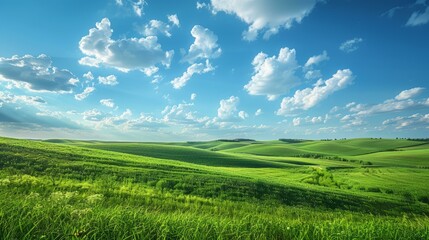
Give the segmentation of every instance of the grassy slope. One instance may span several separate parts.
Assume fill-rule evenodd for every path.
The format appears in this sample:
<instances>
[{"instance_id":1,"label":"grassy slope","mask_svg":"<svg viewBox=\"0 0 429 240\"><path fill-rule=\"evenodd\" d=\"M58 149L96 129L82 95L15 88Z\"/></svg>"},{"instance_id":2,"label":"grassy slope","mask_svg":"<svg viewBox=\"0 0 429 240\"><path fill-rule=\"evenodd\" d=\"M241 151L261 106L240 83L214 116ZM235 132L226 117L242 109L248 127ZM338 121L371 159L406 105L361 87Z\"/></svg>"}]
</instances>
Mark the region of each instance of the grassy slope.
<instances>
[{"instance_id":1,"label":"grassy slope","mask_svg":"<svg viewBox=\"0 0 429 240\"><path fill-rule=\"evenodd\" d=\"M184 146L180 146L146 143L101 143L89 144L87 143L79 144L74 143L75 146L81 146L89 148L119 152L143 156L154 157L164 159L177 160L192 163L210 166L241 167L257 168L262 167L269 168L285 167L287 166L279 163L261 160L249 159L245 157L210 151Z\"/></svg>"},{"instance_id":2,"label":"grassy slope","mask_svg":"<svg viewBox=\"0 0 429 240\"><path fill-rule=\"evenodd\" d=\"M256 146L246 146L228 150L229 152L246 153L259 155L280 156L295 156L305 154L318 154L327 155L348 156L359 155L389 150L406 147L422 145L421 142L402 140L376 139L353 139L349 140L323 141L307 141L300 143L291 143L291 144L279 142L276 143L270 142Z\"/></svg>"},{"instance_id":3,"label":"grassy slope","mask_svg":"<svg viewBox=\"0 0 429 240\"><path fill-rule=\"evenodd\" d=\"M21 238L30 231L35 237L50 231L60 236L66 233L81 234L98 238L151 238L147 235L137 235L151 232L153 238L178 238L182 236L189 238L208 238L216 236L227 238L308 238L339 238L338 232L350 233L347 238L427 238L429 234L428 218L421 217L405 221L393 216L410 212L429 214L429 209L426 183L429 179L428 169L415 168L415 164L427 164L427 148L417 146L420 142L388 140L375 142L366 139L326 142L308 142L293 144L275 142L260 142L250 145L259 148L257 155L239 153L247 143L232 143L218 142L179 144L108 143L102 142L60 141L75 146L0 138L0 208L0 237ZM336 150L323 155L338 153L338 145L347 145L354 149L340 156L352 155L348 159L366 158L380 167L370 168L357 162L328 159L297 158L277 156L264 156L265 148L286 146L283 149L310 149L316 152L338 142ZM382 156L393 157L395 153L403 154L394 161L401 162L416 158L413 164L391 164ZM392 214L392 218L368 215L364 212ZM101 194L102 200L96 204L90 203L89 198ZM124 230L106 231L107 226ZM221 147L226 151L203 150ZM361 153L373 152L371 154L355 155L362 148ZM147 226L141 229L129 228L133 226ZM333 212L319 209L342 209ZM57 217L64 220L59 222L49 217ZM161 223L167 226L175 226L170 228L160 227ZM396 148L403 150L382 152ZM22 216L19 224L14 222ZM85 212L88 208L92 209L89 214ZM352 221L352 225L343 224Z\"/></svg>"},{"instance_id":4,"label":"grassy slope","mask_svg":"<svg viewBox=\"0 0 429 240\"><path fill-rule=\"evenodd\" d=\"M428 155L425 149L405 151L390 151L396 149L414 148L423 145L419 142L404 140L374 139L354 139L350 140L326 141L309 141L293 144L278 141L260 142L223 142L219 141L183 143L173 145L161 143L117 143L95 142L75 142L76 145L166 159L172 159L180 161L218 167L222 172L237 176L283 185L309 189L313 191L329 191L348 195L364 197L369 195L384 199L402 200L404 194L411 192L415 193L417 198L425 197L425 186L421 181L427 179L427 174L423 171L411 173L405 169L390 169L395 166L416 167L399 156L405 155L422 164L429 164L423 159ZM378 170L372 170L368 168L389 161L389 156L397 157L402 165L385 163L383 166L390 168L382 174L377 173ZM288 157L305 154L313 154L325 156L333 156L340 155L345 158L334 159L320 159ZM359 161L364 163L371 162L371 166L361 165ZM323 171L317 174L319 165ZM369 154L355 155L358 153L371 153ZM379 158L372 158L373 154ZM223 145L225 150L220 151ZM321 152L325 149L330 151ZM315 175L325 175L321 177ZM403 155L394 155L398 153Z\"/></svg>"}]
</instances>

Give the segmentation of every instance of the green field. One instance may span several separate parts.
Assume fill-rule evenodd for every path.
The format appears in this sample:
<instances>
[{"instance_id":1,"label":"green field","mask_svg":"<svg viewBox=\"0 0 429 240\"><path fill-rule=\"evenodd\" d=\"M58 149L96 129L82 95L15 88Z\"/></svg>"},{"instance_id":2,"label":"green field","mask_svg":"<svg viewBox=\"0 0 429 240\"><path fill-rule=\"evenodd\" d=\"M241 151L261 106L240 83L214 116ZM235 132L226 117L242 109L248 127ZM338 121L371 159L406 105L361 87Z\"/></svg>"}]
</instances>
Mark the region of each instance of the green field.
<instances>
[{"instance_id":1,"label":"green field","mask_svg":"<svg viewBox=\"0 0 429 240\"><path fill-rule=\"evenodd\" d=\"M429 143L422 141L383 139L360 139L325 141L232 141L224 140L204 142L154 143L53 140L40 141L0 138L0 239L429 239Z\"/></svg>"}]
</instances>

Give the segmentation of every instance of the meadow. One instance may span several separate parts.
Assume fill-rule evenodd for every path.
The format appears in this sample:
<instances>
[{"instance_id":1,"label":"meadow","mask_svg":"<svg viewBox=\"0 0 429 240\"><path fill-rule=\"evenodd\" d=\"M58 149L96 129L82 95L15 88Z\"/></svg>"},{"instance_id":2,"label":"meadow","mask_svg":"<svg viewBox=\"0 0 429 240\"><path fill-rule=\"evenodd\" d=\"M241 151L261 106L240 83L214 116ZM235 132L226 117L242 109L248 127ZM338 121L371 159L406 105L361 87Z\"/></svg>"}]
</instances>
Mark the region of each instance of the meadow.
<instances>
[{"instance_id":1,"label":"meadow","mask_svg":"<svg viewBox=\"0 0 429 240\"><path fill-rule=\"evenodd\" d=\"M255 141L246 139L209 141L205 142L153 143L62 140L28 140L0 138L0 239L429 239L429 142L403 139L360 139L319 141L284 139L273 141Z\"/></svg>"}]
</instances>

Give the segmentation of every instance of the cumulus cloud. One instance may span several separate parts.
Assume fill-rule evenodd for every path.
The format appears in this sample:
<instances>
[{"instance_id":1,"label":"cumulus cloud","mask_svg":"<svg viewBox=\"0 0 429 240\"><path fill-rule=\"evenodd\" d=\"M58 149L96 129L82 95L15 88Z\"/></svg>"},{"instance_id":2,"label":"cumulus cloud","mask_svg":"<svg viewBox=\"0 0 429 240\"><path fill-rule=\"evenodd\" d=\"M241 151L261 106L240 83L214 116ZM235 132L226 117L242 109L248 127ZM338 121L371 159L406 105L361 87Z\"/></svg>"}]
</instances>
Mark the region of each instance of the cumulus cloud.
<instances>
[{"instance_id":1,"label":"cumulus cloud","mask_svg":"<svg viewBox=\"0 0 429 240\"><path fill-rule=\"evenodd\" d=\"M346 109L353 113L357 116L367 116L382 113L402 111L407 109L429 107L429 98L427 99L416 100L410 99L421 93L425 89L421 88L413 88L411 89L405 90L401 92L393 99L388 99L381 103L373 105L358 104L354 102L347 104Z\"/></svg>"},{"instance_id":2,"label":"cumulus cloud","mask_svg":"<svg viewBox=\"0 0 429 240\"><path fill-rule=\"evenodd\" d=\"M410 128L417 128L415 129L422 128L427 128L427 127L429 123L429 114L425 114L425 115L419 113L408 116L401 116L385 120L382 124L386 126L394 126L396 130L397 129Z\"/></svg>"},{"instance_id":3,"label":"cumulus cloud","mask_svg":"<svg viewBox=\"0 0 429 240\"><path fill-rule=\"evenodd\" d=\"M132 3L133 9L136 15L140 17L141 17L143 12L143 8L146 3L144 0L138 0Z\"/></svg>"},{"instance_id":4,"label":"cumulus cloud","mask_svg":"<svg viewBox=\"0 0 429 240\"><path fill-rule=\"evenodd\" d=\"M175 26L178 27L180 24L180 22L177 16L178 15L169 15L168 18L172 25L169 24L158 20L152 20L147 24L144 27L141 33L145 36L156 36L160 34L162 34L168 37L170 37L173 35L170 33L171 29Z\"/></svg>"},{"instance_id":5,"label":"cumulus cloud","mask_svg":"<svg viewBox=\"0 0 429 240\"><path fill-rule=\"evenodd\" d=\"M128 121L129 121L132 116L132 112L130 109L126 109L121 115L109 116L106 117L102 119L102 120L99 124L99 126L117 126L123 124L124 124Z\"/></svg>"},{"instance_id":6,"label":"cumulus cloud","mask_svg":"<svg viewBox=\"0 0 429 240\"><path fill-rule=\"evenodd\" d=\"M106 117L107 116L100 111L96 109L92 109L84 112L82 114L84 120L93 121L100 121Z\"/></svg>"},{"instance_id":7,"label":"cumulus cloud","mask_svg":"<svg viewBox=\"0 0 429 240\"><path fill-rule=\"evenodd\" d=\"M94 77L91 71L86 72L88 73L83 74L83 77L90 81L94 79Z\"/></svg>"},{"instance_id":8,"label":"cumulus cloud","mask_svg":"<svg viewBox=\"0 0 429 240\"><path fill-rule=\"evenodd\" d=\"M216 58L220 56L222 51L220 47L219 47L217 43L218 37L210 30L199 25L195 25L191 31L191 35L195 38L194 42L190 47L188 53L184 58L185 61L192 63L199 59L209 59Z\"/></svg>"},{"instance_id":9,"label":"cumulus cloud","mask_svg":"<svg viewBox=\"0 0 429 240\"><path fill-rule=\"evenodd\" d=\"M348 114L344 116L340 119L340 122L345 123L347 123L342 127L347 128L355 126L359 126L363 124L364 122L361 116L359 116L355 114Z\"/></svg>"},{"instance_id":10,"label":"cumulus cloud","mask_svg":"<svg viewBox=\"0 0 429 240\"><path fill-rule=\"evenodd\" d=\"M132 120L132 111L129 109L127 109L122 113L118 115L114 115L110 113L105 113L97 109L91 109L81 113L83 119L90 122L91 126L92 126L99 129L105 127L111 128L112 127L116 128L119 127L123 129L127 128L127 123Z\"/></svg>"},{"instance_id":11,"label":"cumulus cloud","mask_svg":"<svg viewBox=\"0 0 429 240\"><path fill-rule=\"evenodd\" d=\"M329 60L329 57L326 51L323 51L323 53L319 55L313 56L308 59L305 65L305 67L308 67L319 64L321 62Z\"/></svg>"},{"instance_id":12,"label":"cumulus cloud","mask_svg":"<svg viewBox=\"0 0 429 240\"><path fill-rule=\"evenodd\" d=\"M215 70L207 59L205 65L202 63L195 63L188 67L186 71L182 75L182 76L176 78L171 81L171 83L175 89L179 89L185 86L190 79L191 79L194 74L201 74L209 72Z\"/></svg>"},{"instance_id":13,"label":"cumulus cloud","mask_svg":"<svg viewBox=\"0 0 429 240\"><path fill-rule=\"evenodd\" d=\"M307 110L313 107L333 93L344 88L351 83L354 77L351 70L347 69L339 70L329 79L325 81L321 80L317 82L313 88L308 88L301 90L296 91L293 97L286 97L282 100L280 109L277 111L277 115L286 115L291 113L297 110Z\"/></svg>"},{"instance_id":14,"label":"cumulus cloud","mask_svg":"<svg viewBox=\"0 0 429 240\"><path fill-rule=\"evenodd\" d=\"M247 83L244 87L250 95L266 95L269 100L273 100L280 95L286 93L299 82L299 78L294 74L299 67L299 66L296 60L296 53L295 49L281 48L278 55L270 57L266 54L262 52L256 55L252 63L254 70L254 74L248 84Z\"/></svg>"},{"instance_id":15,"label":"cumulus cloud","mask_svg":"<svg viewBox=\"0 0 429 240\"><path fill-rule=\"evenodd\" d=\"M297 117L299 118L295 118L292 120L293 126L299 126L301 123L301 118Z\"/></svg>"},{"instance_id":16,"label":"cumulus cloud","mask_svg":"<svg viewBox=\"0 0 429 240\"><path fill-rule=\"evenodd\" d=\"M429 106L426 101L415 101L411 99L402 100L388 99L382 103L370 106L366 106L362 105L361 109L355 114L360 115L371 115L381 113L391 112L404 110L407 109L421 106L421 107L425 106Z\"/></svg>"},{"instance_id":17,"label":"cumulus cloud","mask_svg":"<svg viewBox=\"0 0 429 240\"><path fill-rule=\"evenodd\" d=\"M118 6L125 7L129 7L132 9L133 13L139 17L140 17L143 15L144 5L146 5L146 1L144 0L115 0L115 1Z\"/></svg>"},{"instance_id":18,"label":"cumulus cloud","mask_svg":"<svg viewBox=\"0 0 429 240\"><path fill-rule=\"evenodd\" d=\"M200 3L202 2L197 2L196 4L196 8L199 9L207 8L207 9L211 10L211 8L210 4L204 3L205 2Z\"/></svg>"},{"instance_id":19,"label":"cumulus cloud","mask_svg":"<svg viewBox=\"0 0 429 240\"><path fill-rule=\"evenodd\" d=\"M39 91L61 93L71 93L76 83L79 82L71 72L65 69L59 69L56 67L52 66L52 60L47 56L43 54L36 57L30 55L18 56L14 56L10 58L6 58L0 57L0 81L6 81L13 82L15 87L21 88L25 88L32 91Z\"/></svg>"},{"instance_id":20,"label":"cumulus cloud","mask_svg":"<svg viewBox=\"0 0 429 240\"><path fill-rule=\"evenodd\" d=\"M153 130L157 131L160 128L168 126L163 122L163 121L152 116L147 116L144 114L140 114L140 117L136 119L131 119L124 123L124 127L127 129L132 130L142 130L140 129L149 130Z\"/></svg>"},{"instance_id":21,"label":"cumulus cloud","mask_svg":"<svg viewBox=\"0 0 429 240\"><path fill-rule=\"evenodd\" d=\"M176 26L180 26L180 21L177 15L175 14L173 15L168 15L168 19L172 24Z\"/></svg>"},{"instance_id":22,"label":"cumulus cloud","mask_svg":"<svg viewBox=\"0 0 429 240\"><path fill-rule=\"evenodd\" d=\"M150 36L143 38L125 38L117 40L111 39L112 31L110 22L108 18L105 18L96 23L96 27L89 30L89 34L83 37L82 38L79 43L79 47L82 53L87 55L79 60L79 64L97 67L101 65L113 68L125 72L132 70L139 70L143 72L147 75L152 74L157 71L156 65L162 64L168 68L174 53L174 51L172 50L164 52L161 47L156 36Z\"/></svg>"},{"instance_id":23,"label":"cumulus cloud","mask_svg":"<svg viewBox=\"0 0 429 240\"><path fill-rule=\"evenodd\" d=\"M304 117L298 117L293 119L292 122L293 126L298 126L302 124L302 123L306 123L317 124L322 122L326 123L328 116L327 115L324 117L321 116L313 117L308 116Z\"/></svg>"},{"instance_id":24,"label":"cumulus cloud","mask_svg":"<svg viewBox=\"0 0 429 240\"><path fill-rule=\"evenodd\" d=\"M286 1L270 0L261 1L259 0L247 0L244 2L240 0L211 0L211 6L214 12L222 11L228 14L232 14L238 16L243 21L250 25L247 31L243 32L243 38L247 40L251 41L256 39L260 31L264 31L264 38L267 39L272 35L277 33L282 28L288 29L292 27L295 22L298 23L312 11L318 1L316 0L290 0ZM206 6L197 3L197 8L201 8Z\"/></svg>"},{"instance_id":25,"label":"cumulus cloud","mask_svg":"<svg viewBox=\"0 0 429 240\"><path fill-rule=\"evenodd\" d=\"M114 108L115 106L115 104L112 99L101 99L100 101L100 105L101 104L105 106L110 108Z\"/></svg>"},{"instance_id":26,"label":"cumulus cloud","mask_svg":"<svg viewBox=\"0 0 429 240\"><path fill-rule=\"evenodd\" d=\"M0 91L0 109L4 104L13 103L20 103L31 106L35 106L37 105L44 104L47 102L42 98L37 96L17 95L7 92Z\"/></svg>"},{"instance_id":27,"label":"cumulus cloud","mask_svg":"<svg viewBox=\"0 0 429 240\"><path fill-rule=\"evenodd\" d=\"M341 44L339 48L340 50L346 52L346 53L350 53L355 51L359 48L359 44L364 41L363 40L362 38L356 38L345 41Z\"/></svg>"},{"instance_id":28,"label":"cumulus cloud","mask_svg":"<svg viewBox=\"0 0 429 240\"><path fill-rule=\"evenodd\" d=\"M192 102L193 101L196 99L197 95L196 93L192 93L190 98Z\"/></svg>"},{"instance_id":29,"label":"cumulus cloud","mask_svg":"<svg viewBox=\"0 0 429 240\"><path fill-rule=\"evenodd\" d=\"M82 93L78 94L77 94L74 96L76 100L80 101L85 99L86 98L94 91L95 91L95 88L93 87L86 87Z\"/></svg>"},{"instance_id":30,"label":"cumulus cloud","mask_svg":"<svg viewBox=\"0 0 429 240\"><path fill-rule=\"evenodd\" d=\"M406 26L417 26L427 24L429 21L429 6L426 6L426 9L422 11L416 11L412 13L406 24Z\"/></svg>"},{"instance_id":31,"label":"cumulus cloud","mask_svg":"<svg viewBox=\"0 0 429 240\"><path fill-rule=\"evenodd\" d=\"M109 85L113 86L118 84L117 79L115 75L111 75L104 77L100 76L98 77L99 83L105 85Z\"/></svg>"},{"instance_id":32,"label":"cumulus cloud","mask_svg":"<svg viewBox=\"0 0 429 240\"><path fill-rule=\"evenodd\" d=\"M239 118L243 119L243 120L249 117L249 115L244 111L240 111L238 114Z\"/></svg>"},{"instance_id":33,"label":"cumulus cloud","mask_svg":"<svg viewBox=\"0 0 429 240\"><path fill-rule=\"evenodd\" d=\"M208 117L198 117L196 116L196 112L191 110L193 103L183 103L171 106L166 106L162 112L161 113L163 116L163 122L167 123L182 124L186 124L203 126L209 119Z\"/></svg>"},{"instance_id":34,"label":"cumulus cloud","mask_svg":"<svg viewBox=\"0 0 429 240\"><path fill-rule=\"evenodd\" d=\"M232 96L228 99L222 99L220 102L220 106L217 111L218 114L217 115L220 119L225 120L227 120L233 117L237 111L237 107L239 102L239 98L234 96Z\"/></svg>"},{"instance_id":35,"label":"cumulus cloud","mask_svg":"<svg viewBox=\"0 0 429 240\"><path fill-rule=\"evenodd\" d=\"M412 98L418 95L423 92L424 88L420 87L416 87L411 89L405 90L399 93L395 98L397 100L404 100Z\"/></svg>"},{"instance_id":36,"label":"cumulus cloud","mask_svg":"<svg viewBox=\"0 0 429 240\"><path fill-rule=\"evenodd\" d=\"M258 116L262 114L262 109L257 109L256 113L255 111L255 116Z\"/></svg>"}]
</instances>

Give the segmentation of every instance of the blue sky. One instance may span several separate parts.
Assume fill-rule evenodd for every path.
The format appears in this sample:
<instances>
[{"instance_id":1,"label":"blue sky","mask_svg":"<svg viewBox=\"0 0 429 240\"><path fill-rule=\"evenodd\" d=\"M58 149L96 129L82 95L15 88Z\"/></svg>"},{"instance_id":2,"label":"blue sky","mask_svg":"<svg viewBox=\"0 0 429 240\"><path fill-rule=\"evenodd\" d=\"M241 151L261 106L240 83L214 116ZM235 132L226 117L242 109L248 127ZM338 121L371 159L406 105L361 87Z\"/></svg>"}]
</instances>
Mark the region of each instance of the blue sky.
<instances>
[{"instance_id":1,"label":"blue sky","mask_svg":"<svg viewBox=\"0 0 429 240\"><path fill-rule=\"evenodd\" d=\"M350 0L201 0L197 1L147 0L116 0L96 1L74 0L1 0L0 5L0 135L25 138L62 138L116 140L161 141L208 140L222 138L251 138L256 139L303 138L307 139L373 137L429 137L429 0L366 1Z\"/></svg>"}]
</instances>

